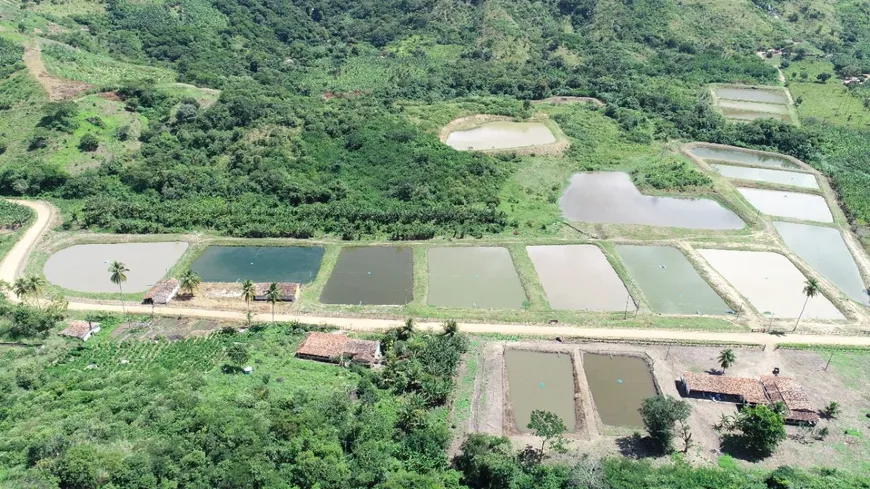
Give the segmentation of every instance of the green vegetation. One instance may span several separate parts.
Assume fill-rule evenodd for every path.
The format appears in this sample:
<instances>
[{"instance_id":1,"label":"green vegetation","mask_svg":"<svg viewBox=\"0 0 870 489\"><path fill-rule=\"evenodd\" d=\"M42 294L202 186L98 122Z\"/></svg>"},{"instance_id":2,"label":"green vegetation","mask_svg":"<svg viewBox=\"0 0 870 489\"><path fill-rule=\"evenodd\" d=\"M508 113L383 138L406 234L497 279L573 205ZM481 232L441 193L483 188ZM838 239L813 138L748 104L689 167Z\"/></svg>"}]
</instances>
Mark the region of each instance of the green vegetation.
<instances>
[{"instance_id":1,"label":"green vegetation","mask_svg":"<svg viewBox=\"0 0 870 489\"><path fill-rule=\"evenodd\" d=\"M691 406L685 401L666 396L655 396L643 400L640 410L644 425L656 449L661 453L667 453L672 450L676 424L680 423L681 427L685 426L691 411ZM689 440L691 435L685 435L684 440ZM688 441L686 441L686 452L688 449Z\"/></svg>"},{"instance_id":2,"label":"green vegetation","mask_svg":"<svg viewBox=\"0 0 870 489\"><path fill-rule=\"evenodd\" d=\"M26 207L4 200L0 200L0 229L12 230L19 229L29 222L33 215L33 211Z\"/></svg>"}]
</instances>

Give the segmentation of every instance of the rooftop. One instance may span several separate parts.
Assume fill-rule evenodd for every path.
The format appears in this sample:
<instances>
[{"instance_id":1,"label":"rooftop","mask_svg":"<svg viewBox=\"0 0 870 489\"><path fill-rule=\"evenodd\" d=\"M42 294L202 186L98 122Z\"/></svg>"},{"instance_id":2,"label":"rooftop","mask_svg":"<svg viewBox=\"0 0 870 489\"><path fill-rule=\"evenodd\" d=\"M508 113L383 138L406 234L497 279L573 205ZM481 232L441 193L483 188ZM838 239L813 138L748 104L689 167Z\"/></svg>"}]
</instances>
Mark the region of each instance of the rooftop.
<instances>
[{"instance_id":1,"label":"rooftop","mask_svg":"<svg viewBox=\"0 0 870 489\"><path fill-rule=\"evenodd\" d=\"M143 303L166 304L173 298L178 291L179 287L179 281L173 278L156 283L146 294L143 299Z\"/></svg>"},{"instance_id":2,"label":"rooftop","mask_svg":"<svg viewBox=\"0 0 870 489\"><path fill-rule=\"evenodd\" d=\"M100 330L100 323L80 320L71 320L66 328L58 333L57 335L77 338L85 341L89 338L91 334Z\"/></svg>"},{"instance_id":3,"label":"rooftop","mask_svg":"<svg viewBox=\"0 0 870 489\"><path fill-rule=\"evenodd\" d=\"M343 334L333 333L310 332L300 345L296 352L297 356L313 358L323 360L334 360L343 356L359 362L370 364L380 357L380 346L377 341L353 339Z\"/></svg>"},{"instance_id":4,"label":"rooftop","mask_svg":"<svg viewBox=\"0 0 870 489\"><path fill-rule=\"evenodd\" d=\"M741 397L745 402L753 404L766 404L768 400L761 383L756 379L736 377L730 377L722 375L698 374L690 372L685 372L682 377L688 390L728 395Z\"/></svg>"}]
</instances>

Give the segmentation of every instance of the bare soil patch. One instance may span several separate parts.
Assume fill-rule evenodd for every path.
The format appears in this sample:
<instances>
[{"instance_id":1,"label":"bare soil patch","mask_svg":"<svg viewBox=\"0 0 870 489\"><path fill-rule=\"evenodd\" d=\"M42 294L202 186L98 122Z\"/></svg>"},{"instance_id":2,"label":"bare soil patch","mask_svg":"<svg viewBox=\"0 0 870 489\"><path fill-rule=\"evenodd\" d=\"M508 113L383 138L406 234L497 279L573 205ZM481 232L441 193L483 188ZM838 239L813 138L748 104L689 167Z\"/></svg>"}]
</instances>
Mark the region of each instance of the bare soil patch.
<instances>
[{"instance_id":1,"label":"bare soil patch","mask_svg":"<svg viewBox=\"0 0 870 489\"><path fill-rule=\"evenodd\" d=\"M43 62L41 55L41 49L38 39L32 42L24 45L25 51L23 56L23 60L28 70L37 80L49 96L50 100L55 101L59 101L73 98L93 87L87 83L69 80L53 76L48 73Z\"/></svg>"}]
</instances>

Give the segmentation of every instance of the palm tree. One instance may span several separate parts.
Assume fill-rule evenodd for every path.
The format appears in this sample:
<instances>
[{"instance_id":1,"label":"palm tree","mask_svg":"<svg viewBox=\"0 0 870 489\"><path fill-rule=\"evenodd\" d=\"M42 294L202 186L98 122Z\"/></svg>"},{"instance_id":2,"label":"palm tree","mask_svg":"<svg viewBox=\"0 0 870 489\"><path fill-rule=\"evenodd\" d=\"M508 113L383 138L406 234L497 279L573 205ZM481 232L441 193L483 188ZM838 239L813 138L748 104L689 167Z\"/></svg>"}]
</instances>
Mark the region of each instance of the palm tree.
<instances>
[{"instance_id":1,"label":"palm tree","mask_svg":"<svg viewBox=\"0 0 870 489\"><path fill-rule=\"evenodd\" d=\"M246 303L249 315L250 315L250 302L253 301L256 295L256 287L254 283L250 280L244 280L241 285L241 291L242 297Z\"/></svg>"},{"instance_id":2,"label":"palm tree","mask_svg":"<svg viewBox=\"0 0 870 489\"><path fill-rule=\"evenodd\" d=\"M189 269L180 276L179 284L180 282L180 287L185 293L191 297L193 297L194 293L198 288L201 283L201 279L199 275L195 272Z\"/></svg>"},{"instance_id":3,"label":"palm tree","mask_svg":"<svg viewBox=\"0 0 870 489\"><path fill-rule=\"evenodd\" d=\"M458 333L459 329L457 322L451 319L445 322L443 326L443 334L450 337L454 336Z\"/></svg>"},{"instance_id":4,"label":"palm tree","mask_svg":"<svg viewBox=\"0 0 870 489\"><path fill-rule=\"evenodd\" d=\"M275 324L275 305L277 301L281 300L281 291L279 285L276 283L271 283L268 288L265 295L267 300L271 303L272 311L272 323Z\"/></svg>"},{"instance_id":5,"label":"palm tree","mask_svg":"<svg viewBox=\"0 0 870 489\"><path fill-rule=\"evenodd\" d=\"M126 272L130 271L123 262L115 261L109 265L108 271L110 274L110 278L111 282L119 286L119 297L121 301L123 314L126 318L126 312L123 299L122 283L127 280Z\"/></svg>"},{"instance_id":6,"label":"palm tree","mask_svg":"<svg viewBox=\"0 0 870 489\"><path fill-rule=\"evenodd\" d=\"M736 357L732 349L726 349L721 351L718 360L724 374L726 369L733 365L736 361Z\"/></svg>"},{"instance_id":7,"label":"palm tree","mask_svg":"<svg viewBox=\"0 0 870 489\"><path fill-rule=\"evenodd\" d=\"M400 339L407 341L411 338L414 333L415 329L415 324L413 318L408 318L405 322L403 326L399 328L399 335Z\"/></svg>"},{"instance_id":8,"label":"palm tree","mask_svg":"<svg viewBox=\"0 0 870 489\"><path fill-rule=\"evenodd\" d=\"M25 296L30 293L30 284L28 279L24 278L19 278L15 280L12 286L12 290L19 299L23 300Z\"/></svg>"},{"instance_id":9,"label":"palm tree","mask_svg":"<svg viewBox=\"0 0 870 489\"><path fill-rule=\"evenodd\" d=\"M40 293L46 284L46 280L42 277L37 275L31 275L27 280L28 285L30 292L34 294L36 297L37 308L41 309Z\"/></svg>"},{"instance_id":10,"label":"palm tree","mask_svg":"<svg viewBox=\"0 0 870 489\"><path fill-rule=\"evenodd\" d=\"M817 279L813 278L808 278L805 283L803 290L803 294L805 295L805 301L794 328L793 327L793 331L796 331L806 307L809 299L816 296L820 292L820 288Z\"/></svg>"}]
</instances>

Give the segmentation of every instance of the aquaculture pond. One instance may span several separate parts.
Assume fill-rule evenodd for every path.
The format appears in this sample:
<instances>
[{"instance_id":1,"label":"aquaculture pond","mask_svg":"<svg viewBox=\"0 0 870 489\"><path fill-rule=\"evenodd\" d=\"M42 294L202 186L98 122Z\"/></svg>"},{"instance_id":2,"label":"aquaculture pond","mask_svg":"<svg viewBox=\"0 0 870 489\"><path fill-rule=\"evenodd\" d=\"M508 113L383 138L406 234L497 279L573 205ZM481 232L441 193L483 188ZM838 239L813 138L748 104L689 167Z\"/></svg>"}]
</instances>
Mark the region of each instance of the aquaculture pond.
<instances>
[{"instance_id":1,"label":"aquaculture pond","mask_svg":"<svg viewBox=\"0 0 870 489\"><path fill-rule=\"evenodd\" d=\"M755 102L773 104L786 105L790 102L783 89L777 88L769 90L749 88L721 87L713 88L717 98L734 100Z\"/></svg>"},{"instance_id":2,"label":"aquaculture pond","mask_svg":"<svg viewBox=\"0 0 870 489\"><path fill-rule=\"evenodd\" d=\"M188 242L152 242L150 243L93 244L77 245L61 250L49 257L44 267L44 274L48 282L70 290L93 293L118 292L118 285L111 282L108 267L114 261L121 261L129 270L126 274L127 278L122 285L124 293L137 293L146 291L155 283L161 280L187 249Z\"/></svg>"},{"instance_id":3,"label":"aquaculture pond","mask_svg":"<svg viewBox=\"0 0 870 489\"><path fill-rule=\"evenodd\" d=\"M529 432L528 426L532 410L543 410L555 413L563 420L569 432L574 431L576 421L574 399L575 382L573 365L570 353L550 353L510 349L506 349L504 354L507 373L510 403L516 429L522 432Z\"/></svg>"},{"instance_id":4,"label":"aquaculture pond","mask_svg":"<svg viewBox=\"0 0 870 489\"><path fill-rule=\"evenodd\" d=\"M781 114L766 112L750 111L750 110L722 107L720 109L724 117L728 120L734 122L748 122L760 119L776 119L788 123L792 123L793 121L790 115Z\"/></svg>"},{"instance_id":5,"label":"aquaculture pond","mask_svg":"<svg viewBox=\"0 0 870 489\"><path fill-rule=\"evenodd\" d=\"M698 251L708 263L745 297L758 312L777 318L798 318L805 300L803 288L807 278L786 257L777 253L769 252L711 249L703 249ZM827 298L820 294L808 300L803 317L821 319L843 319L843 315Z\"/></svg>"},{"instance_id":6,"label":"aquaculture pond","mask_svg":"<svg viewBox=\"0 0 870 489\"><path fill-rule=\"evenodd\" d=\"M699 158L707 160L729 161L764 167L790 169L798 168L800 167L784 157L771 154L758 153L738 148L723 148L703 146L691 148L690 152Z\"/></svg>"},{"instance_id":7,"label":"aquaculture pond","mask_svg":"<svg viewBox=\"0 0 870 489\"><path fill-rule=\"evenodd\" d=\"M726 314L730 309L726 303L700 275L681 251L673 247L659 246L616 245L617 253L625 264L632 278L646 297L654 311L666 314Z\"/></svg>"},{"instance_id":8,"label":"aquaculture pond","mask_svg":"<svg viewBox=\"0 0 870 489\"><path fill-rule=\"evenodd\" d=\"M380 305L403 305L412 301L413 294L412 255L411 249L407 247L389 247L373 246L371 247L347 247L342 249L335 266L320 296L320 302L328 304Z\"/></svg>"},{"instance_id":9,"label":"aquaculture pond","mask_svg":"<svg viewBox=\"0 0 870 489\"><path fill-rule=\"evenodd\" d=\"M824 197L819 195L793 192L738 187L737 190L748 200L750 204L761 212L768 215L820 222L833 222L833 217Z\"/></svg>"},{"instance_id":10,"label":"aquaculture pond","mask_svg":"<svg viewBox=\"0 0 870 489\"><path fill-rule=\"evenodd\" d=\"M555 137L551 131L545 124L536 122L520 122L501 121L487 123L471 129L451 132L446 139L446 144L458 150L477 150L506 149L549 144L556 141Z\"/></svg>"},{"instance_id":11,"label":"aquaculture pond","mask_svg":"<svg viewBox=\"0 0 870 489\"><path fill-rule=\"evenodd\" d=\"M324 252L322 247L233 246L208 246L192 265L191 269L199 275L204 282L234 282L246 280L257 282L290 282L307 283L313 281L319 270Z\"/></svg>"},{"instance_id":12,"label":"aquaculture pond","mask_svg":"<svg viewBox=\"0 0 870 489\"><path fill-rule=\"evenodd\" d=\"M709 199L658 197L642 195L632 182L628 174L623 172L594 172L573 174L569 185L560 198L559 205L565 218L574 221L623 224L640 224L658 226L703 229L742 229L745 223L733 212L723 207L716 201Z\"/></svg>"},{"instance_id":13,"label":"aquaculture pond","mask_svg":"<svg viewBox=\"0 0 870 489\"><path fill-rule=\"evenodd\" d=\"M556 245L552 246L529 246L527 250L546 293L549 304L553 309L574 310L611 311L636 310L635 305L622 281L612 267L599 247L592 245Z\"/></svg>"},{"instance_id":14,"label":"aquaculture pond","mask_svg":"<svg viewBox=\"0 0 870 489\"><path fill-rule=\"evenodd\" d=\"M507 249L498 247L441 247L428 250L428 270L429 276L427 304L438 306L464 308L519 309L527 299L513 262Z\"/></svg>"},{"instance_id":15,"label":"aquaculture pond","mask_svg":"<svg viewBox=\"0 0 870 489\"><path fill-rule=\"evenodd\" d=\"M775 227L789 248L818 273L836 286L852 299L866 305L870 305L866 286L862 278L855 261L846 244L840 231L832 228L785 222L775 222Z\"/></svg>"},{"instance_id":16,"label":"aquaculture pond","mask_svg":"<svg viewBox=\"0 0 870 489\"><path fill-rule=\"evenodd\" d=\"M785 105L737 100L720 99L718 102L719 107L723 109L730 109L736 111L742 111L750 113L762 113L776 115L789 115L789 107Z\"/></svg>"},{"instance_id":17,"label":"aquaculture pond","mask_svg":"<svg viewBox=\"0 0 870 489\"><path fill-rule=\"evenodd\" d=\"M636 357L617 355L605 355L583 352L583 368L598 414L603 424L613 426L643 426L639 410L644 399L658 394L649 366L645 360Z\"/></svg>"},{"instance_id":18,"label":"aquaculture pond","mask_svg":"<svg viewBox=\"0 0 870 489\"><path fill-rule=\"evenodd\" d=\"M784 185L789 185L803 188L818 189L819 187L815 175L808 173L795 172L762 168L758 168L712 163L711 165L717 172L730 179L738 179L772 183Z\"/></svg>"}]
</instances>

